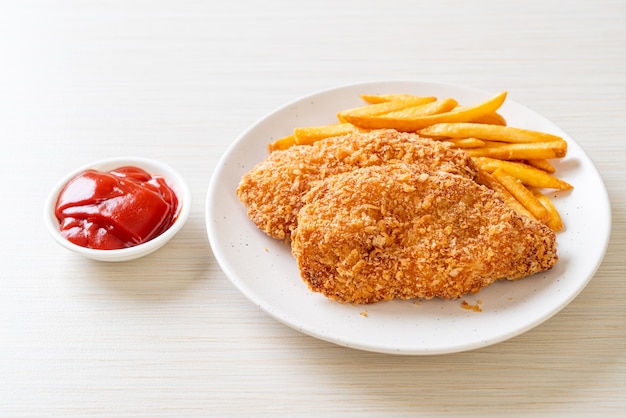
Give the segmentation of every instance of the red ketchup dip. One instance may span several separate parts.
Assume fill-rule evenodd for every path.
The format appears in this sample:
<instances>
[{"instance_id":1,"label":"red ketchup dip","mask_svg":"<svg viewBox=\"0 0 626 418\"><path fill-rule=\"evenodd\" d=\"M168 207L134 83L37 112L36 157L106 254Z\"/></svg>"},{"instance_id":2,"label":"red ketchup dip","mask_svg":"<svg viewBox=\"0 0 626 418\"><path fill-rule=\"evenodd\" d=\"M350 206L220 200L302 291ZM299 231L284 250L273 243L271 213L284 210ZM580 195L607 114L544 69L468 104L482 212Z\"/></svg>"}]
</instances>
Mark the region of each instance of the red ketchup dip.
<instances>
[{"instance_id":1,"label":"red ketchup dip","mask_svg":"<svg viewBox=\"0 0 626 418\"><path fill-rule=\"evenodd\" d=\"M55 214L60 224L60 233L70 241L83 247L106 250L120 249L135 246L155 238L168 229L175 222L178 212L178 198L164 177L151 175L143 169L131 166L123 166L107 172L92 170L86 170L69 181L60 192L55 208Z\"/></svg>"}]
</instances>

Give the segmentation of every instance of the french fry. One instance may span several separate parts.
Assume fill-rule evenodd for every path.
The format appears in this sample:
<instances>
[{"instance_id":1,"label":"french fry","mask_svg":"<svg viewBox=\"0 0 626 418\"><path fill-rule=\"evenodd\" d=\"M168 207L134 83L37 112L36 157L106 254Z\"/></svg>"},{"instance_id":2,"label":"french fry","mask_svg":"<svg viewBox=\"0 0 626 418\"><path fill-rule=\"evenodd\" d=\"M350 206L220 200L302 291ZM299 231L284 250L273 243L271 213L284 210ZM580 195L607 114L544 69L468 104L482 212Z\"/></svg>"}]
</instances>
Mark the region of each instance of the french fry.
<instances>
[{"instance_id":1,"label":"french fry","mask_svg":"<svg viewBox=\"0 0 626 418\"><path fill-rule=\"evenodd\" d=\"M449 98L438 100L433 102L405 108L400 110L383 114L385 117L394 118L412 118L419 117L447 112L455 108L458 103L455 99Z\"/></svg>"},{"instance_id":2,"label":"french fry","mask_svg":"<svg viewBox=\"0 0 626 418\"><path fill-rule=\"evenodd\" d=\"M544 159L530 159L526 160L522 161L527 164L542 170L546 172L551 174L556 172L556 170L554 166L548 160Z\"/></svg>"},{"instance_id":3,"label":"french fry","mask_svg":"<svg viewBox=\"0 0 626 418\"><path fill-rule=\"evenodd\" d=\"M349 121L348 116L353 117L370 117L395 111L414 106L436 101L437 97L423 97L413 96L408 98L382 102L363 106L338 112L337 116L340 122Z\"/></svg>"},{"instance_id":4,"label":"french fry","mask_svg":"<svg viewBox=\"0 0 626 418\"><path fill-rule=\"evenodd\" d=\"M296 145L295 139L295 135L290 135L285 137L284 137L277 140L273 142L268 145L268 149L270 153L279 150L283 150L295 145Z\"/></svg>"},{"instance_id":5,"label":"french fry","mask_svg":"<svg viewBox=\"0 0 626 418\"><path fill-rule=\"evenodd\" d=\"M507 126L507 124L506 120L502 115L497 112L492 112L494 113L487 114L480 117L470 122L496 125Z\"/></svg>"},{"instance_id":6,"label":"french fry","mask_svg":"<svg viewBox=\"0 0 626 418\"><path fill-rule=\"evenodd\" d=\"M517 162L500 160L486 157L475 157L474 160L483 170L492 173L498 169L502 169L519 180L524 184L531 187L542 188L549 188L561 190L568 190L573 188L570 184L544 171L529 165L523 163Z\"/></svg>"},{"instance_id":7,"label":"french fry","mask_svg":"<svg viewBox=\"0 0 626 418\"><path fill-rule=\"evenodd\" d=\"M522 216L526 216L533 219L536 219L534 215L523 205L496 179L489 173L483 170L479 170L477 179L479 183L487 187L492 190L510 207L517 213Z\"/></svg>"},{"instance_id":8,"label":"french fry","mask_svg":"<svg viewBox=\"0 0 626 418\"><path fill-rule=\"evenodd\" d=\"M542 132L523 129L506 126L486 124L482 123L439 123L427 127L418 131L417 133L424 136L435 137L462 138L473 137L485 140L512 143L530 143L541 142L562 141L561 137Z\"/></svg>"},{"instance_id":9,"label":"french fry","mask_svg":"<svg viewBox=\"0 0 626 418\"><path fill-rule=\"evenodd\" d=\"M338 123L329 125L309 127L295 128L294 131L295 143L298 145L309 145L321 139L336 136L345 135L358 130L354 125L347 123Z\"/></svg>"},{"instance_id":10,"label":"french fry","mask_svg":"<svg viewBox=\"0 0 626 418\"><path fill-rule=\"evenodd\" d=\"M510 175L501 169L497 169L491 175L496 179L537 219L545 223L549 218L548 210L545 207L535 196L530 190L514 177Z\"/></svg>"},{"instance_id":11,"label":"french fry","mask_svg":"<svg viewBox=\"0 0 626 418\"><path fill-rule=\"evenodd\" d=\"M377 95L373 95L361 94L360 96L364 101L370 104L374 104L391 101L400 100L405 100L413 98L418 97L410 94L401 93L397 94Z\"/></svg>"},{"instance_id":12,"label":"french fry","mask_svg":"<svg viewBox=\"0 0 626 418\"><path fill-rule=\"evenodd\" d=\"M485 142L479 139L473 138L463 138L459 139L446 139L442 141L452 143L454 148L474 148L484 146Z\"/></svg>"},{"instance_id":13,"label":"french fry","mask_svg":"<svg viewBox=\"0 0 626 418\"><path fill-rule=\"evenodd\" d=\"M562 231L564 227L562 220L558 211L552 202L548 197L537 190L530 190L535 196L544 206L548 212L548 218L545 222L547 226L551 228L553 231L558 232Z\"/></svg>"},{"instance_id":14,"label":"french fry","mask_svg":"<svg viewBox=\"0 0 626 418\"><path fill-rule=\"evenodd\" d=\"M544 159L561 158L565 156L567 152L567 143L563 140L558 141L543 142L527 143L516 143L514 144L506 143L486 142L484 147L474 148L466 150L471 157L488 157L503 160L523 160Z\"/></svg>"},{"instance_id":15,"label":"french fry","mask_svg":"<svg viewBox=\"0 0 626 418\"><path fill-rule=\"evenodd\" d=\"M344 120L365 129L380 129L389 128L407 132L414 132L436 123L453 122L468 122L494 112L504 103L507 93L501 92L495 96L479 104L472 106L437 114L411 118L397 118L389 117L383 114L373 115L362 115L351 113L346 113L342 114Z\"/></svg>"}]
</instances>

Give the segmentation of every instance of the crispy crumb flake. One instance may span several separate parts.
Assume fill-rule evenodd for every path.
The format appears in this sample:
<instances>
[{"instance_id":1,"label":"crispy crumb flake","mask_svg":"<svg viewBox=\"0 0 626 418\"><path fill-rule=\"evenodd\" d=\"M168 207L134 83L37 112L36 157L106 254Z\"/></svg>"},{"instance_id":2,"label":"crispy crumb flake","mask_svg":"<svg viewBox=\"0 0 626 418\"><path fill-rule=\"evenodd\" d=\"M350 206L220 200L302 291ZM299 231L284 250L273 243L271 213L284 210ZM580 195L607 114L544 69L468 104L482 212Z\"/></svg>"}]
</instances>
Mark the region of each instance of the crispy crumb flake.
<instances>
[{"instance_id":1,"label":"crispy crumb flake","mask_svg":"<svg viewBox=\"0 0 626 418\"><path fill-rule=\"evenodd\" d=\"M461 305L464 309L471 310L475 312L482 312L482 310L481 306L482 302L480 301L473 305L468 303L467 301L463 300L461 303Z\"/></svg>"}]
</instances>

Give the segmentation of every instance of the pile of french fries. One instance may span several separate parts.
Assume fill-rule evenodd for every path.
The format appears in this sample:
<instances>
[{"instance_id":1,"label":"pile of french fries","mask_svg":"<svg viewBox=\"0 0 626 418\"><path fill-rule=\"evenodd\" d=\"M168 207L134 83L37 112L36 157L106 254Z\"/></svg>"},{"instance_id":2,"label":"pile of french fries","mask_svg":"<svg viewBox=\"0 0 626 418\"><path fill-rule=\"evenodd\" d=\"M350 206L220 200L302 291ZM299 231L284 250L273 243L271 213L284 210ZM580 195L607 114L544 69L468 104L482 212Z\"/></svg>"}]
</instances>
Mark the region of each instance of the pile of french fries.
<instances>
[{"instance_id":1,"label":"pile of french fries","mask_svg":"<svg viewBox=\"0 0 626 418\"><path fill-rule=\"evenodd\" d=\"M558 211L542 189L571 190L572 186L554 175L555 169L550 160L565 157L568 143L561 137L542 132L523 129L508 126L505 119L498 111L505 101L507 93L502 92L487 100L471 106L462 106L453 98L424 97L407 94L373 95L361 95L366 105L341 111L337 115L337 122L329 125L295 128L292 134L269 144L270 152L298 145L309 145L320 139L357 132L363 132L379 129L393 129L404 132L411 132L437 140L450 142L453 147L464 149L473 159L479 169L479 182L492 189L518 213L540 220L556 232L563 230L563 223Z\"/></svg>"}]
</instances>

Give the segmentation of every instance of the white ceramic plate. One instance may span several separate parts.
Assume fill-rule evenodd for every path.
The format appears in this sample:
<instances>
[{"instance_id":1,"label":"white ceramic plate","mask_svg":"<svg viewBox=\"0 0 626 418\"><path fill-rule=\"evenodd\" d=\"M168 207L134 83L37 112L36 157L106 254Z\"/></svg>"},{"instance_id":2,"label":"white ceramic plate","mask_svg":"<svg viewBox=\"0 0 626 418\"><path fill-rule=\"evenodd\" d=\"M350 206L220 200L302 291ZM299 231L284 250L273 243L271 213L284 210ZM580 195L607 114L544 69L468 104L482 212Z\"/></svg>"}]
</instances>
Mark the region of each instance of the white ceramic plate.
<instances>
[{"instance_id":1,"label":"white ceramic plate","mask_svg":"<svg viewBox=\"0 0 626 418\"><path fill-rule=\"evenodd\" d=\"M575 298L591 279L603 259L610 235L611 213L607 192L597 169L575 140L545 118L509 99L500 110L510 126L545 131L564 137L569 143L568 157L556 163L559 176L575 186L573 192L551 194L567 228L558 235L559 262L551 271L514 282L499 282L461 300L395 301L362 306L340 304L310 291L300 277L296 263L287 244L273 240L260 231L247 217L245 207L237 198L235 190L242 175L267 156L267 144L291 133L293 127L333 123L338 110L363 105L358 94L408 93L456 98L463 105L478 103L496 94L463 87L439 83L394 81L351 85L320 92L292 102L270 114L245 131L225 153L216 167L208 192L206 211L207 232L217 261L231 282L257 306L277 320L306 334L344 346L375 352L421 355L457 352L483 347L517 336L550 318ZM481 312L462 308L462 300L473 306L480 303Z\"/></svg>"}]
</instances>

